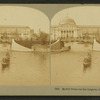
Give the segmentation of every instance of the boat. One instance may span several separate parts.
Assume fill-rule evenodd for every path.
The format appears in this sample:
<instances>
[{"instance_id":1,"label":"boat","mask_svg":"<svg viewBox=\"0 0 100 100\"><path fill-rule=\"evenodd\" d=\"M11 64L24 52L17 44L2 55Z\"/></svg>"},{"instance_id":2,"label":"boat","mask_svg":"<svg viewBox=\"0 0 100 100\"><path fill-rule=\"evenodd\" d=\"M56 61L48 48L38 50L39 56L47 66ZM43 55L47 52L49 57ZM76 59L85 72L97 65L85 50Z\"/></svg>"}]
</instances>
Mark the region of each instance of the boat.
<instances>
[{"instance_id":1,"label":"boat","mask_svg":"<svg viewBox=\"0 0 100 100\"><path fill-rule=\"evenodd\" d=\"M2 65L2 67L6 67L9 66L10 62L10 59L8 58L3 58L1 63Z\"/></svg>"},{"instance_id":2,"label":"boat","mask_svg":"<svg viewBox=\"0 0 100 100\"><path fill-rule=\"evenodd\" d=\"M2 60L2 67L6 67L9 66L9 62L3 62Z\"/></svg>"},{"instance_id":3,"label":"boat","mask_svg":"<svg viewBox=\"0 0 100 100\"><path fill-rule=\"evenodd\" d=\"M57 49L53 50L51 48L51 53L57 53L69 51L71 48L71 46L67 46L69 47L62 47L61 49Z\"/></svg>"},{"instance_id":4,"label":"boat","mask_svg":"<svg viewBox=\"0 0 100 100\"><path fill-rule=\"evenodd\" d=\"M64 42L60 41L59 39L55 42L50 45L44 45L37 43L39 44L34 44L29 46L29 47L24 45L26 45L23 41L22 43L24 44L19 43L21 42L15 41L13 38L12 43L11 50L14 51L29 51L33 52L31 51L36 52L48 52L49 54L50 50L50 46L51 48L51 52L56 52L54 53L58 52L56 53L68 51L71 49L71 45L64 46ZM28 46L29 41L27 44Z\"/></svg>"},{"instance_id":5,"label":"boat","mask_svg":"<svg viewBox=\"0 0 100 100\"><path fill-rule=\"evenodd\" d=\"M32 49L25 47L24 46L19 44L13 39L12 42L11 50L14 51L34 51Z\"/></svg>"},{"instance_id":6,"label":"boat","mask_svg":"<svg viewBox=\"0 0 100 100\"><path fill-rule=\"evenodd\" d=\"M96 51L100 51L100 43L97 43L99 42L95 39L93 43L93 50Z\"/></svg>"},{"instance_id":7,"label":"boat","mask_svg":"<svg viewBox=\"0 0 100 100\"><path fill-rule=\"evenodd\" d=\"M51 53L57 53L69 51L71 48L71 44L68 42L66 43L62 41L59 39L57 41L51 44Z\"/></svg>"},{"instance_id":8,"label":"boat","mask_svg":"<svg viewBox=\"0 0 100 100\"><path fill-rule=\"evenodd\" d=\"M29 48L28 45L30 43L32 42L28 42L26 47L25 45L26 41L25 44L23 40L22 43L23 43L22 45L19 41L15 41L13 38L12 43L11 50L13 51L26 52L50 52L50 46L48 45L42 45L38 43L39 44L29 45ZM24 44L24 45L23 46L23 44Z\"/></svg>"},{"instance_id":9,"label":"boat","mask_svg":"<svg viewBox=\"0 0 100 100\"><path fill-rule=\"evenodd\" d=\"M83 65L85 67L87 67L91 66L91 59L92 61L91 54L89 52L86 58L84 58Z\"/></svg>"},{"instance_id":10,"label":"boat","mask_svg":"<svg viewBox=\"0 0 100 100\"><path fill-rule=\"evenodd\" d=\"M91 66L91 62L87 62L89 61L85 62L84 60L83 65L84 67L88 67Z\"/></svg>"},{"instance_id":11,"label":"boat","mask_svg":"<svg viewBox=\"0 0 100 100\"><path fill-rule=\"evenodd\" d=\"M6 54L3 58L1 62L2 66L2 67L6 67L9 66L10 62L10 55L11 54L7 53Z\"/></svg>"}]
</instances>

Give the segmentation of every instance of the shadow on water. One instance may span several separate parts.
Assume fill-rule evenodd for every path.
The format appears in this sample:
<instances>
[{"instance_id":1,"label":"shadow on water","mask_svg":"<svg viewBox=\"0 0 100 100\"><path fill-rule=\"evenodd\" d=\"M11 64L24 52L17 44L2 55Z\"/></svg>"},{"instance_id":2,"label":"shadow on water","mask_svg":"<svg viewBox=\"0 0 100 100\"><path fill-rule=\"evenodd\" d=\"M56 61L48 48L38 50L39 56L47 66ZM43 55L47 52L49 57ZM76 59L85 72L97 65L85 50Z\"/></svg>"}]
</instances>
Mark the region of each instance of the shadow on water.
<instances>
[{"instance_id":1,"label":"shadow on water","mask_svg":"<svg viewBox=\"0 0 100 100\"><path fill-rule=\"evenodd\" d=\"M50 53L44 52L34 52L34 55L38 57L40 61L44 61L48 59L47 58L49 54Z\"/></svg>"},{"instance_id":2,"label":"shadow on water","mask_svg":"<svg viewBox=\"0 0 100 100\"><path fill-rule=\"evenodd\" d=\"M83 71L84 73L89 70L91 69L91 65L87 66L84 66L83 64Z\"/></svg>"},{"instance_id":3,"label":"shadow on water","mask_svg":"<svg viewBox=\"0 0 100 100\"><path fill-rule=\"evenodd\" d=\"M6 65L8 66L2 66L2 70L1 71L3 72L7 70L9 70L10 65Z\"/></svg>"},{"instance_id":4,"label":"shadow on water","mask_svg":"<svg viewBox=\"0 0 100 100\"><path fill-rule=\"evenodd\" d=\"M38 70L42 73L43 73L43 74L48 72L47 68L49 68L49 60L50 62L49 57L49 53L45 52L34 52L33 55L34 57L32 58L35 58L35 62L37 62L36 66L38 66Z\"/></svg>"}]
</instances>

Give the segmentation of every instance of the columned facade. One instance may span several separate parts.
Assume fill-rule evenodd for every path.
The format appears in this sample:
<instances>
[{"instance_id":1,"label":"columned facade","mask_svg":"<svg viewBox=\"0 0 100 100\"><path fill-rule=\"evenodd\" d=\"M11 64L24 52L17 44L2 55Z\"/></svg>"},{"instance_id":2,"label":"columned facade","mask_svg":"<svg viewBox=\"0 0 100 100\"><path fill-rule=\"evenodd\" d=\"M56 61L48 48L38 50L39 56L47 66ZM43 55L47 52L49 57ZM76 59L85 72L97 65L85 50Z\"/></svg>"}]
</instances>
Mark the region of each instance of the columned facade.
<instances>
[{"instance_id":1,"label":"columned facade","mask_svg":"<svg viewBox=\"0 0 100 100\"><path fill-rule=\"evenodd\" d=\"M75 21L72 19L68 17L66 17L66 18L61 21L60 21L59 25L53 26L51 26L51 40L57 40L59 38L66 38L64 39L69 38L84 38L82 39L87 38L98 38L100 41L100 25L76 25Z\"/></svg>"},{"instance_id":2,"label":"columned facade","mask_svg":"<svg viewBox=\"0 0 100 100\"><path fill-rule=\"evenodd\" d=\"M77 37L77 29L76 24L74 20L69 18L68 16L67 18L66 18L59 23L59 25L55 26L51 26L51 36L52 40L57 40L59 38L70 38Z\"/></svg>"},{"instance_id":3,"label":"columned facade","mask_svg":"<svg viewBox=\"0 0 100 100\"><path fill-rule=\"evenodd\" d=\"M7 26L3 25L5 26L0 26L0 38L4 38L2 39L7 38L24 38L22 39L26 38L30 38L31 34L31 29L29 27L25 26Z\"/></svg>"}]
</instances>

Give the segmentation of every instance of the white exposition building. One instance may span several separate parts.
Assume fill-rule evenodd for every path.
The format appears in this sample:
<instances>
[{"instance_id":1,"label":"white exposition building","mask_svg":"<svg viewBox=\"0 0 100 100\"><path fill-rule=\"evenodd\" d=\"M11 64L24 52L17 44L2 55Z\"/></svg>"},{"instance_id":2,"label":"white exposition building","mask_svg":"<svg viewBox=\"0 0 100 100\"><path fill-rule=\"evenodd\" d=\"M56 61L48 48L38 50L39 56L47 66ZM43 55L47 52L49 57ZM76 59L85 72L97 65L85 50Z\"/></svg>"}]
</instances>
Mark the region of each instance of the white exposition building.
<instances>
[{"instance_id":1,"label":"white exposition building","mask_svg":"<svg viewBox=\"0 0 100 100\"><path fill-rule=\"evenodd\" d=\"M21 26L7 25L9 26L4 25L0 25L0 37L4 37L13 38L21 37L22 38L29 38L31 34L31 29L27 26Z\"/></svg>"},{"instance_id":2,"label":"white exposition building","mask_svg":"<svg viewBox=\"0 0 100 100\"><path fill-rule=\"evenodd\" d=\"M75 21L69 17L67 16L66 18L60 21L59 25L58 25L53 26L52 24L51 29L51 40L58 40L56 39L61 38L74 37L72 38L77 37L91 37L89 38L94 37L97 35L99 39L100 38L100 34L99 36L100 30L100 25L77 25Z\"/></svg>"}]
</instances>

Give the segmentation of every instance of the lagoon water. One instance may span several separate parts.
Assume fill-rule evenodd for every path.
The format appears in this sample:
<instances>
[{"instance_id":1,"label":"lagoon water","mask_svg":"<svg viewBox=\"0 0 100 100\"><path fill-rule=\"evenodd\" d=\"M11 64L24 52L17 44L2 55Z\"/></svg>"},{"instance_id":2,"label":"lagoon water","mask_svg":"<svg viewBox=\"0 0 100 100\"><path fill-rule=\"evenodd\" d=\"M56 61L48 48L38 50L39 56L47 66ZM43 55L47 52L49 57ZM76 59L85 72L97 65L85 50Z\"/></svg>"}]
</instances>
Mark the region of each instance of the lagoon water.
<instances>
[{"instance_id":1,"label":"lagoon water","mask_svg":"<svg viewBox=\"0 0 100 100\"><path fill-rule=\"evenodd\" d=\"M5 68L4 69L0 63L0 86L49 86L50 73L49 70L50 66L49 68L49 53L41 53L25 52L20 52L10 51L11 58L10 61L10 66ZM0 61L1 61L4 55L6 50L11 48L10 47L10 46L6 44L0 44Z\"/></svg>"},{"instance_id":2,"label":"lagoon water","mask_svg":"<svg viewBox=\"0 0 100 100\"><path fill-rule=\"evenodd\" d=\"M89 44L80 44L75 43L71 44L71 50L66 52L51 54L51 68L50 65L50 54L48 53L25 52L20 52L10 51L11 58L9 67L3 68L1 64L0 65L0 86L50 86L50 69L51 71L51 85L54 86L100 86L100 52L92 51L92 48L93 46ZM89 67L86 69L84 69L83 65L83 61L84 57L86 57L88 50L91 50L92 56L92 62L91 67ZM10 49L10 46L6 44L0 44L0 61L1 61L7 49Z\"/></svg>"},{"instance_id":3,"label":"lagoon water","mask_svg":"<svg viewBox=\"0 0 100 100\"><path fill-rule=\"evenodd\" d=\"M59 53L53 54L51 56L51 85L54 86L100 86L100 52L94 51L92 51L93 46L89 44L81 44L73 43L72 45L72 49L70 51L66 52ZM86 69L84 69L83 65L83 61L84 57L86 57L88 50L91 50L92 56L92 62L91 67L89 67Z\"/></svg>"}]
</instances>

